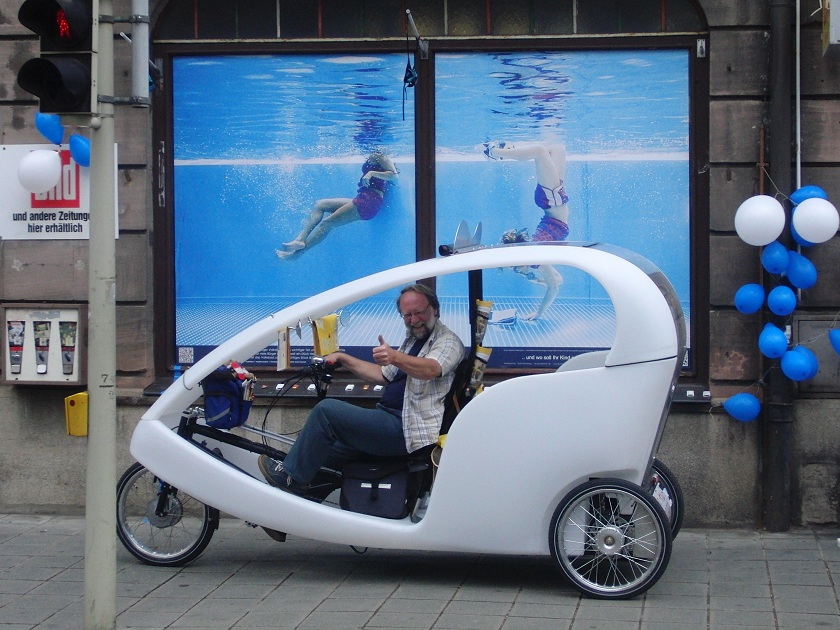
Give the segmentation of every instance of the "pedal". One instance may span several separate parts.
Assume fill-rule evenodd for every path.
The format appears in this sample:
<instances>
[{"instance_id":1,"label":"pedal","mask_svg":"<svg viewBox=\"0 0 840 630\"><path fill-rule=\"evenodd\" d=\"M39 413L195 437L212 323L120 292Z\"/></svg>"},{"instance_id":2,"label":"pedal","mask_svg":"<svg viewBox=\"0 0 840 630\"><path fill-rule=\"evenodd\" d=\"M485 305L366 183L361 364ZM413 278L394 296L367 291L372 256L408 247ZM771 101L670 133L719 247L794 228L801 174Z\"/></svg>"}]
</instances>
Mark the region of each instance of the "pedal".
<instances>
[{"instance_id":1,"label":"pedal","mask_svg":"<svg viewBox=\"0 0 840 630\"><path fill-rule=\"evenodd\" d=\"M274 540L278 542L286 542L287 533L281 532L277 530L271 529L263 526L262 529Z\"/></svg>"}]
</instances>

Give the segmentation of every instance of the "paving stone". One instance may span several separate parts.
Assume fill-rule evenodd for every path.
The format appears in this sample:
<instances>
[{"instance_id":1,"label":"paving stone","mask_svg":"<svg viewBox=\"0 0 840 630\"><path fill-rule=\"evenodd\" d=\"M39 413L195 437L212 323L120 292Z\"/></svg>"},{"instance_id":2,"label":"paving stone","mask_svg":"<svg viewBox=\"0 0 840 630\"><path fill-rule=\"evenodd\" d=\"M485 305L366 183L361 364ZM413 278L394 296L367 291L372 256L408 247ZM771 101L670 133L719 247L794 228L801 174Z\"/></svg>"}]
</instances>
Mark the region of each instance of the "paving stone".
<instances>
[{"instance_id":1,"label":"paving stone","mask_svg":"<svg viewBox=\"0 0 840 630\"><path fill-rule=\"evenodd\" d=\"M628 600L604 600L582 597L545 558L498 558L489 556L371 549L360 555L345 547L290 537L288 543L278 544L261 531L231 519L223 519L219 531L201 557L186 567L153 567L141 563L120 546L117 551L117 629L273 629L364 630L403 628L415 630L649 630L840 629L840 555L837 530L798 528L780 534L756 530L683 530L675 543L670 562L661 580L645 593ZM0 630L64 630L83 626L85 603L84 562L84 520L77 517L0 514Z\"/></svg>"}]
</instances>

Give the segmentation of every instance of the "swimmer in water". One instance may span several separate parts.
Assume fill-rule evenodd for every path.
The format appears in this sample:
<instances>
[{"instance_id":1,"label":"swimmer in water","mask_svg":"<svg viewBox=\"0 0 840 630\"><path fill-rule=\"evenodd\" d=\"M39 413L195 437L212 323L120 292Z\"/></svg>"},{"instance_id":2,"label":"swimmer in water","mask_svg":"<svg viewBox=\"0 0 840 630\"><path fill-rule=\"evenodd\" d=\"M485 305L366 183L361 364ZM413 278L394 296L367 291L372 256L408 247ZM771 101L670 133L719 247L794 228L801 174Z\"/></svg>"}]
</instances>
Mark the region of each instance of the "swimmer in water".
<instances>
[{"instance_id":1,"label":"swimmer in water","mask_svg":"<svg viewBox=\"0 0 840 630\"><path fill-rule=\"evenodd\" d=\"M537 184L534 193L535 204L544 211L532 237L526 229L508 229L501 237L501 242L506 244L526 242L565 241L569 234L569 198L564 186L566 166L566 150L563 144L517 144L506 142L484 143L484 154L490 160L535 161ZM514 271L530 281L547 287L544 296L538 308L524 317L524 321L540 319L557 296L564 277L552 266L546 265L514 267Z\"/></svg>"},{"instance_id":2,"label":"swimmer in water","mask_svg":"<svg viewBox=\"0 0 840 630\"><path fill-rule=\"evenodd\" d=\"M281 259L287 259L307 251L322 241L333 228L348 224L360 220L365 221L375 218L384 203L387 189L397 181L397 169L391 159L381 152L375 152L368 157L362 167L362 176L358 182L356 196L352 198L327 198L316 201L297 236L292 240L285 243L282 249L276 249L276 255Z\"/></svg>"}]
</instances>

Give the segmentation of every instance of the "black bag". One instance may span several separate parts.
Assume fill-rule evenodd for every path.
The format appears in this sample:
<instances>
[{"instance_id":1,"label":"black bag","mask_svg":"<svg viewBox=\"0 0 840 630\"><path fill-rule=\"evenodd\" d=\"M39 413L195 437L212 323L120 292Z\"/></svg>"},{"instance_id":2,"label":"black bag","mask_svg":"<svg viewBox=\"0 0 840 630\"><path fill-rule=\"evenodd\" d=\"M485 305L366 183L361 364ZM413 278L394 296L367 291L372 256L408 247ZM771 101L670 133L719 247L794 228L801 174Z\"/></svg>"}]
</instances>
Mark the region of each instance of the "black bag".
<instances>
[{"instance_id":1,"label":"black bag","mask_svg":"<svg viewBox=\"0 0 840 630\"><path fill-rule=\"evenodd\" d=\"M237 364L233 363L231 365L221 366L206 376L201 382L204 395L205 421L211 427L223 429L230 429L244 424L247 420L253 400L253 377Z\"/></svg>"},{"instance_id":2,"label":"black bag","mask_svg":"<svg viewBox=\"0 0 840 630\"><path fill-rule=\"evenodd\" d=\"M402 519L408 515L408 503L410 468L408 460L384 460L382 461L362 461L349 463L341 470L344 477L339 503L342 509L355 512L392 519Z\"/></svg>"},{"instance_id":3,"label":"black bag","mask_svg":"<svg viewBox=\"0 0 840 630\"><path fill-rule=\"evenodd\" d=\"M455 375L449 391L444 399L444 412L440 431L440 435L447 434L456 416L471 399L473 393L470 387L470 381L475 357L475 353L470 352L468 356L461 361L455 370Z\"/></svg>"}]
</instances>

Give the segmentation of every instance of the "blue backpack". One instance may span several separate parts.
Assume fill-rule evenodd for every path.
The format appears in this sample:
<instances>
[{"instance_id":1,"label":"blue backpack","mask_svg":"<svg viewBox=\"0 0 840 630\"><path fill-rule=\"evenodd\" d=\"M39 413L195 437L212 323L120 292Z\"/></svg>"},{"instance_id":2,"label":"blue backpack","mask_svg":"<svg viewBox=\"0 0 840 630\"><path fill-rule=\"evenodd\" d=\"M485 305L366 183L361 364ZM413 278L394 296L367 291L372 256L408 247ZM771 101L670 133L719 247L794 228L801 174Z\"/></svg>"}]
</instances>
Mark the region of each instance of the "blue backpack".
<instances>
[{"instance_id":1,"label":"blue backpack","mask_svg":"<svg viewBox=\"0 0 840 630\"><path fill-rule=\"evenodd\" d=\"M205 420L207 425L221 429L230 429L244 424L247 420L254 397L253 388L254 376L248 372L237 363L233 362L229 365L221 366L206 376L201 382L204 395Z\"/></svg>"}]
</instances>

